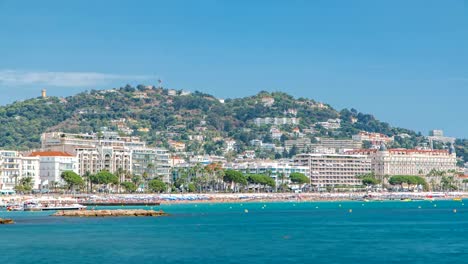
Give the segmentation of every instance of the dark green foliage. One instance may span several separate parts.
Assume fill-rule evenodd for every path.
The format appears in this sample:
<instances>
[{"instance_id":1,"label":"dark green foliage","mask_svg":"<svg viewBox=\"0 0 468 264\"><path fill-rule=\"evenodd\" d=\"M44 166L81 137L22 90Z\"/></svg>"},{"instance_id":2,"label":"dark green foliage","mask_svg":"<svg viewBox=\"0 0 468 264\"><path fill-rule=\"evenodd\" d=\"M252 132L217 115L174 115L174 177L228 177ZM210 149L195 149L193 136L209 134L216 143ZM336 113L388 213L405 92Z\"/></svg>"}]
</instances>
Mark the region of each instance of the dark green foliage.
<instances>
[{"instance_id":1,"label":"dark green foliage","mask_svg":"<svg viewBox=\"0 0 468 264\"><path fill-rule=\"evenodd\" d=\"M107 171L100 171L99 173L90 176L90 181L94 184L118 184L119 182L119 180L117 176Z\"/></svg>"},{"instance_id":2,"label":"dark green foliage","mask_svg":"<svg viewBox=\"0 0 468 264\"><path fill-rule=\"evenodd\" d=\"M420 177L421 176L401 175L397 175L389 178L389 183L392 185L401 185L405 184L410 185L422 185L425 190L429 189L428 188L428 185L424 178Z\"/></svg>"},{"instance_id":3,"label":"dark green foliage","mask_svg":"<svg viewBox=\"0 0 468 264\"><path fill-rule=\"evenodd\" d=\"M251 174L247 175L247 181L250 183L254 184L258 184L271 187L275 187L275 183L274 179L266 175L260 174Z\"/></svg>"},{"instance_id":4,"label":"dark green foliage","mask_svg":"<svg viewBox=\"0 0 468 264\"><path fill-rule=\"evenodd\" d=\"M65 171L61 173L61 178L66 182L68 189L72 190L75 186L76 187L84 185L84 180L76 173L72 171Z\"/></svg>"},{"instance_id":5,"label":"dark green foliage","mask_svg":"<svg viewBox=\"0 0 468 264\"><path fill-rule=\"evenodd\" d=\"M136 191L137 189L137 187L135 183L131 182L122 182L121 185L126 191L127 192L132 193Z\"/></svg>"},{"instance_id":6,"label":"dark green foliage","mask_svg":"<svg viewBox=\"0 0 468 264\"><path fill-rule=\"evenodd\" d=\"M212 139L231 137L235 139L238 153L250 148L250 140L260 139L264 142L280 145L290 136L284 135L280 141L273 140L269 132L272 125L258 127L253 124L254 118L275 117L294 117L288 110L297 110L297 117L300 121L298 127L301 129L313 127L316 122L326 121L331 118L341 118L341 128L333 132L316 126L317 134L307 136L314 140L314 136L324 137L349 138L360 131L377 132L396 137L394 143L390 147L412 148L427 141L422 135L410 130L392 127L388 124L378 121L374 116L361 113L354 109L345 109L339 112L327 105L319 105L312 99L296 98L281 92L262 92L253 96L235 99L228 99L222 104L215 97L200 92L184 95L169 96L166 89L147 89L143 84L136 87L129 85L120 88L106 91L93 90L64 98L35 98L0 107L0 148L23 150L40 147L40 134L49 131L60 131L74 133L99 132L103 126L117 130L117 126L110 121L122 118L133 121L126 124L139 136L153 146L167 147L168 139L180 140L186 143L190 151L212 154L222 154L222 143ZM468 162L468 140L456 140L456 150L458 155ZM188 135L200 134L196 129L203 120L205 130L202 134L206 137L205 143L196 143L188 139ZM267 97L275 99L273 105L266 105L261 100ZM135 91L144 92L147 98L140 99L135 95ZM290 132L295 126L283 126L279 128L285 132ZM282 157L292 156L297 150L293 149L288 153ZM150 132L138 132L138 128L148 128ZM167 136L169 132L176 135ZM405 133L410 137L400 135Z\"/></svg>"},{"instance_id":7,"label":"dark green foliage","mask_svg":"<svg viewBox=\"0 0 468 264\"><path fill-rule=\"evenodd\" d=\"M291 173L289 177L291 181L292 182L298 184L305 184L310 182L310 179L302 173L294 172L295 173Z\"/></svg>"},{"instance_id":8,"label":"dark green foliage","mask_svg":"<svg viewBox=\"0 0 468 264\"><path fill-rule=\"evenodd\" d=\"M232 183L237 183L242 185L246 185L247 183L247 179L241 172L233 170L226 170L223 179L225 182Z\"/></svg>"},{"instance_id":9,"label":"dark green foliage","mask_svg":"<svg viewBox=\"0 0 468 264\"><path fill-rule=\"evenodd\" d=\"M149 190L153 192L160 193L166 191L167 187L165 183L162 181L158 179L153 179L148 182L148 186Z\"/></svg>"}]
</instances>

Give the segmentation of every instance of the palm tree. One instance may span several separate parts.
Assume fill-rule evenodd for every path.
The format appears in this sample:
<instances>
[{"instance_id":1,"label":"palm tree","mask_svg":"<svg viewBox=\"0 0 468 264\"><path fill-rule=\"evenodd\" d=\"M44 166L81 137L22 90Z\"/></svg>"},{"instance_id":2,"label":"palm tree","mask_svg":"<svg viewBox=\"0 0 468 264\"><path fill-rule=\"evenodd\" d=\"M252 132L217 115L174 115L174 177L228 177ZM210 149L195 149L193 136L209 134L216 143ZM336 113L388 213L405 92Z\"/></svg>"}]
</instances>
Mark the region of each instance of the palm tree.
<instances>
[{"instance_id":1,"label":"palm tree","mask_svg":"<svg viewBox=\"0 0 468 264\"><path fill-rule=\"evenodd\" d=\"M121 189L121 184L124 180L123 181L123 177L125 177L125 172L122 167L118 167L120 168L117 168L116 173L117 178L118 176L118 183L117 192L120 193Z\"/></svg>"},{"instance_id":2,"label":"palm tree","mask_svg":"<svg viewBox=\"0 0 468 264\"><path fill-rule=\"evenodd\" d=\"M89 193L89 188L91 173L90 171L86 171L84 175L82 177L84 178L86 186L86 193Z\"/></svg>"}]
</instances>

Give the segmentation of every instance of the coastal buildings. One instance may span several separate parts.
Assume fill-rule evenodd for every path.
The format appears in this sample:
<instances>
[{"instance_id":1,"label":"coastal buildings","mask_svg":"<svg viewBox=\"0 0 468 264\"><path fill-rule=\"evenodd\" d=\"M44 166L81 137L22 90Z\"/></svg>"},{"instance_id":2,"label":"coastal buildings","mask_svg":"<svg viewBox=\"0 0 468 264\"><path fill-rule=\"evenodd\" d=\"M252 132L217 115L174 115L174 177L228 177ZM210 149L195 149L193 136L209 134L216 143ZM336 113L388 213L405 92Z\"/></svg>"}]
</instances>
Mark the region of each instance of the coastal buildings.
<instances>
[{"instance_id":1,"label":"coastal buildings","mask_svg":"<svg viewBox=\"0 0 468 264\"><path fill-rule=\"evenodd\" d=\"M52 188L54 184L64 185L64 182L61 178L61 174L65 171L73 171L78 174L78 161L77 157L68 153L56 151L42 151L38 152L32 152L29 156L29 158L39 158L39 168L40 186L34 189L44 188L48 189Z\"/></svg>"},{"instance_id":2,"label":"coastal buildings","mask_svg":"<svg viewBox=\"0 0 468 264\"><path fill-rule=\"evenodd\" d=\"M364 155L331 154L300 154L295 156L294 163L299 166L306 166L309 168L311 181L312 186L320 188L331 186L354 186L363 184L357 176L367 174L372 171L371 164L371 159Z\"/></svg>"},{"instance_id":3,"label":"coastal buildings","mask_svg":"<svg viewBox=\"0 0 468 264\"><path fill-rule=\"evenodd\" d=\"M318 147L318 146L331 149L335 149L338 152L342 152L345 150L358 149L362 148L362 142L354 140L344 139L323 138L317 138L318 142L310 145L313 147Z\"/></svg>"},{"instance_id":4,"label":"coastal buildings","mask_svg":"<svg viewBox=\"0 0 468 264\"><path fill-rule=\"evenodd\" d=\"M394 137L389 137L383 134L379 133L374 133L362 131L361 132L357 134L352 136L353 141L358 141L362 142L366 141L371 143L374 148L375 148L379 147L382 143L386 144L390 143L394 141Z\"/></svg>"},{"instance_id":5,"label":"coastal buildings","mask_svg":"<svg viewBox=\"0 0 468 264\"><path fill-rule=\"evenodd\" d=\"M0 150L0 190L7 191L13 191L15 187L20 181L22 178L31 177L33 186L33 190L39 188L41 181L39 175L39 159L37 158L23 157L20 153L16 151L4 150Z\"/></svg>"},{"instance_id":6,"label":"coastal buildings","mask_svg":"<svg viewBox=\"0 0 468 264\"><path fill-rule=\"evenodd\" d=\"M316 122L318 123L314 124L322 127L328 130L332 130L339 129L341 126L341 120L339 119L328 119L327 121L323 122Z\"/></svg>"},{"instance_id":7,"label":"coastal buildings","mask_svg":"<svg viewBox=\"0 0 468 264\"><path fill-rule=\"evenodd\" d=\"M296 125L299 123L299 119L295 117L287 118L289 117L267 117L263 118L257 118L254 120L254 124L257 126L268 125Z\"/></svg>"},{"instance_id":8,"label":"coastal buildings","mask_svg":"<svg viewBox=\"0 0 468 264\"><path fill-rule=\"evenodd\" d=\"M308 152L306 153L315 152L319 154L321 150L325 151L321 153L341 153L347 150L358 149L362 148L362 142L360 141L344 139L322 138L316 138L317 142L312 144L310 138L301 138L290 140L285 140L285 149L289 152L294 145L299 152Z\"/></svg>"},{"instance_id":9,"label":"coastal buildings","mask_svg":"<svg viewBox=\"0 0 468 264\"><path fill-rule=\"evenodd\" d=\"M134 175L142 176L146 176L150 178L160 177L164 182L169 182L170 168L169 152L164 149L138 148L140 149L132 149L131 154L132 169L131 170Z\"/></svg>"},{"instance_id":10,"label":"coastal buildings","mask_svg":"<svg viewBox=\"0 0 468 264\"><path fill-rule=\"evenodd\" d=\"M138 175L145 173L151 178L158 177L168 180L170 174L169 170L170 164L168 151L164 149L150 148L146 147L146 143L141 141L139 137L121 136L114 132L105 131L100 133L86 134L75 134L56 132L44 133L41 138L43 151L59 151L69 153L76 156L78 160L78 174L83 175L88 172L93 174L103 170L107 170L114 173L120 169L130 173L134 172Z\"/></svg>"},{"instance_id":11,"label":"coastal buildings","mask_svg":"<svg viewBox=\"0 0 468 264\"><path fill-rule=\"evenodd\" d=\"M308 177L310 173L309 168L310 167L306 166L297 165L287 160L253 160L255 161L241 162L234 162L222 164L224 169L229 169L241 171L242 173L249 174L261 174L268 175L273 178L276 182L277 186L280 184L289 182L289 175L294 172L302 173Z\"/></svg>"},{"instance_id":12,"label":"coastal buildings","mask_svg":"<svg viewBox=\"0 0 468 264\"><path fill-rule=\"evenodd\" d=\"M432 170L444 171L455 170L456 168L456 156L453 149L448 151L446 150L431 150L409 149L386 149L384 145L378 150L356 150L347 152L350 154L357 154L366 155L372 160L372 170L377 176L392 175L427 175Z\"/></svg>"}]
</instances>

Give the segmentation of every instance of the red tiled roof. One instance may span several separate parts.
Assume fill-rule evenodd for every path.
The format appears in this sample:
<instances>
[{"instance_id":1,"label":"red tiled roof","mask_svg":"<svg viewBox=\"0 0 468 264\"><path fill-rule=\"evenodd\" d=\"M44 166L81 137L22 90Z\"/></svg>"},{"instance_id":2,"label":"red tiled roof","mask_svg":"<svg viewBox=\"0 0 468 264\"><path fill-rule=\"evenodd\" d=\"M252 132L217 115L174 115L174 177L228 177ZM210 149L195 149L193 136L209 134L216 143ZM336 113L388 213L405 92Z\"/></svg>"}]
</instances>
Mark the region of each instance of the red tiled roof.
<instances>
[{"instance_id":1,"label":"red tiled roof","mask_svg":"<svg viewBox=\"0 0 468 264\"><path fill-rule=\"evenodd\" d=\"M32 157L36 156L47 157L54 157L59 156L68 157L72 157L74 156L70 154L65 152L55 151L45 151L41 152L33 152L28 156Z\"/></svg>"}]
</instances>

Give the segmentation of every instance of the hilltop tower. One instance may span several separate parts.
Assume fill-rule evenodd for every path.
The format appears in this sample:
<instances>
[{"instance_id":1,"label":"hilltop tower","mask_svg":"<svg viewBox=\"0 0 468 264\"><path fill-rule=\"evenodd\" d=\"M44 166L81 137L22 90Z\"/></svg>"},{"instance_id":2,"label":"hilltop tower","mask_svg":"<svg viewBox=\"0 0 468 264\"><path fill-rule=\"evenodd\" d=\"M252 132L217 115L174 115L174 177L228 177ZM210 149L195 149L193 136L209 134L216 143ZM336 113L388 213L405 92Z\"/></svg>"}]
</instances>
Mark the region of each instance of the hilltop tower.
<instances>
[{"instance_id":1,"label":"hilltop tower","mask_svg":"<svg viewBox=\"0 0 468 264\"><path fill-rule=\"evenodd\" d=\"M46 93L46 89L42 89L41 96L42 98L46 98L47 97Z\"/></svg>"}]
</instances>

